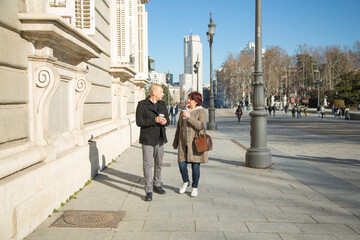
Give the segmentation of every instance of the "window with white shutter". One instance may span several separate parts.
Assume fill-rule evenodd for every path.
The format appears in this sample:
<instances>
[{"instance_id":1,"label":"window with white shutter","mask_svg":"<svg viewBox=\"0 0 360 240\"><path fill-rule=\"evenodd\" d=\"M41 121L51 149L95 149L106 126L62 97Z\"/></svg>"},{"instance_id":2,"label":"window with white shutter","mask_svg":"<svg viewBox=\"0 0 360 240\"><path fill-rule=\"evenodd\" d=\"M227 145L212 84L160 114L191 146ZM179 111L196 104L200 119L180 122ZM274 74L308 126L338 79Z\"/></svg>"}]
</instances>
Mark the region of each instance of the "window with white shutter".
<instances>
[{"instance_id":1,"label":"window with white shutter","mask_svg":"<svg viewBox=\"0 0 360 240\"><path fill-rule=\"evenodd\" d=\"M117 45L118 61L123 61L126 57L126 9L125 0L117 0Z\"/></svg>"},{"instance_id":2,"label":"window with white shutter","mask_svg":"<svg viewBox=\"0 0 360 240\"><path fill-rule=\"evenodd\" d=\"M75 0L75 19L74 24L75 22L75 27L81 29L87 34L91 35L95 34L95 16L94 0Z\"/></svg>"}]
</instances>

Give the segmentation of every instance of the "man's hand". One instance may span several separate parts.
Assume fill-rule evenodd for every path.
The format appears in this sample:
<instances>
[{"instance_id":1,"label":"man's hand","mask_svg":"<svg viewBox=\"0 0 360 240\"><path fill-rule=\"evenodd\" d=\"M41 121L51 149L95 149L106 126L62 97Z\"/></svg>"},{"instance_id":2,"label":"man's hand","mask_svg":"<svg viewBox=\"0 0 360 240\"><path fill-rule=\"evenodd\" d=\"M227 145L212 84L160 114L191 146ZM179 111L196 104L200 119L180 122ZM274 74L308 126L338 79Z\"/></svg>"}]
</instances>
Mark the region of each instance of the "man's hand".
<instances>
[{"instance_id":1,"label":"man's hand","mask_svg":"<svg viewBox=\"0 0 360 240\"><path fill-rule=\"evenodd\" d=\"M156 123L160 123L160 122L163 117L157 116L156 118L155 116L155 121Z\"/></svg>"},{"instance_id":2,"label":"man's hand","mask_svg":"<svg viewBox=\"0 0 360 240\"><path fill-rule=\"evenodd\" d=\"M167 120L163 117L161 118L159 123L162 125L165 125L167 122Z\"/></svg>"}]
</instances>

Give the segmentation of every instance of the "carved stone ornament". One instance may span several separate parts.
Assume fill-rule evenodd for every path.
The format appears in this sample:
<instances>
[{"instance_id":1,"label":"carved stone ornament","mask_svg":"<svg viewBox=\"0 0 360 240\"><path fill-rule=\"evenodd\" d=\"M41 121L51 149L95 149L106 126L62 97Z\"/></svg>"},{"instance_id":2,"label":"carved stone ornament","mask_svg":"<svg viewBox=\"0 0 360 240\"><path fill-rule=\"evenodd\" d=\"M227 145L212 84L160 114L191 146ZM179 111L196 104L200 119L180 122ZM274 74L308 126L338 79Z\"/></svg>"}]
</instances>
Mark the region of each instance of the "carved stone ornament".
<instances>
[{"instance_id":1,"label":"carved stone ornament","mask_svg":"<svg viewBox=\"0 0 360 240\"><path fill-rule=\"evenodd\" d=\"M36 107L35 118L36 119L34 125L35 129L35 141L40 145L46 145L45 137L49 130L49 107L51 100L60 84L60 79L59 75L56 71L49 67L44 66L37 69L34 76L35 85L34 94L34 107Z\"/></svg>"}]
</instances>

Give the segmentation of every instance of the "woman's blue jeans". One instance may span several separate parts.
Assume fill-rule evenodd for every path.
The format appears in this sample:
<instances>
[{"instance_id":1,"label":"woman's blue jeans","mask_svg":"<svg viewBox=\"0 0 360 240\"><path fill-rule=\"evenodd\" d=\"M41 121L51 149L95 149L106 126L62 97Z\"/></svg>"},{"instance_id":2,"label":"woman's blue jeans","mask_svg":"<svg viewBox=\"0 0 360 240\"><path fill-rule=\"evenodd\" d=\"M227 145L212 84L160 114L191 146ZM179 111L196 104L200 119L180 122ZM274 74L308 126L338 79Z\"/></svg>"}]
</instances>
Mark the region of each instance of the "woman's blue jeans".
<instances>
[{"instance_id":1,"label":"woman's blue jeans","mask_svg":"<svg viewBox=\"0 0 360 240\"><path fill-rule=\"evenodd\" d=\"M191 163L192 169L192 187L197 189L200 176L200 163ZM180 174L181 172L183 182L189 182L188 170L187 165L188 167L188 162L180 162L179 164Z\"/></svg>"}]
</instances>

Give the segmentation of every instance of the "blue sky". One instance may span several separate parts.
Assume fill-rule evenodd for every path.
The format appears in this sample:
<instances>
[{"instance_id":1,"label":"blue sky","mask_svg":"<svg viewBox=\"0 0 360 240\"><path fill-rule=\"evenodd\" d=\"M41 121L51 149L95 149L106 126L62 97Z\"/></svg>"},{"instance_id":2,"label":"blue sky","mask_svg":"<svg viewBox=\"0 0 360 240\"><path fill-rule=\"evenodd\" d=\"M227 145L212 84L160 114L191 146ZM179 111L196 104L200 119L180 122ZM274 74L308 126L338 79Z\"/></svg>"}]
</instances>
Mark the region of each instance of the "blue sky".
<instances>
[{"instance_id":1,"label":"blue sky","mask_svg":"<svg viewBox=\"0 0 360 240\"><path fill-rule=\"evenodd\" d=\"M229 53L239 53L241 48L244 48L247 41L254 41L255 13L255 0L179 0L151 0L146 6L148 14L148 38L149 56L155 59L155 67L157 72L168 72L173 73L175 83L179 78L179 74L183 73L183 37L190 34L199 35L203 45L203 64L204 84L209 83L209 67L210 63L209 56L209 46L206 35L208 28L210 12L212 12L213 20L217 26L213 46L213 69L219 68L225 60ZM276 45L280 46L290 54L294 54L300 44L307 44L313 47L335 45L346 46L352 48L356 40L360 40L360 0L262 0L262 19L263 35L262 46L265 48Z\"/></svg>"}]
</instances>

